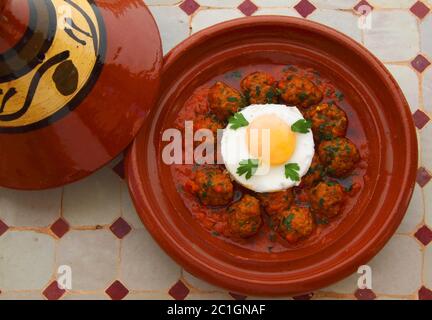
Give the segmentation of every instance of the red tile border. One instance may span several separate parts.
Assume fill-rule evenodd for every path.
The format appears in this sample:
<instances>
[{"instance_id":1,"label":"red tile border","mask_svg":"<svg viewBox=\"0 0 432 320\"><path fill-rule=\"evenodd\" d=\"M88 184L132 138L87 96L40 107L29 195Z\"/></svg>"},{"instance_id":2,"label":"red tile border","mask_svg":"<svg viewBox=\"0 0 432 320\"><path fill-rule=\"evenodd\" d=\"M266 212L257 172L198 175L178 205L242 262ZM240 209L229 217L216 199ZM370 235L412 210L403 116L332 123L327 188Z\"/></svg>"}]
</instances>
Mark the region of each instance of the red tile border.
<instances>
[{"instance_id":1,"label":"red tile border","mask_svg":"<svg viewBox=\"0 0 432 320\"><path fill-rule=\"evenodd\" d=\"M432 177L429 173L424 167L419 167L421 168L418 168L416 179L417 183L422 187L424 187L432 178Z\"/></svg>"},{"instance_id":2,"label":"red tile border","mask_svg":"<svg viewBox=\"0 0 432 320\"><path fill-rule=\"evenodd\" d=\"M418 129L422 129L430 120L429 116L422 111L420 110L416 110L413 114L413 118L415 125Z\"/></svg>"},{"instance_id":3,"label":"red tile border","mask_svg":"<svg viewBox=\"0 0 432 320\"><path fill-rule=\"evenodd\" d=\"M427 246L432 240L432 231L425 225L420 228L417 231L414 235L423 245Z\"/></svg>"},{"instance_id":4,"label":"red tile border","mask_svg":"<svg viewBox=\"0 0 432 320\"><path fill-rule=\"evenodd\" d=\"M186 298L190 291L188 287L180 280L175 284L174 284L168 292L175 300L183 300Z\"/></svg>"},{"instance_id":5,"label":"red tile border","mask_svg":"<svg viewBox=\"0 0 432 320\"><path fill-rule=\"evenodd\" d=\"M188 15L192 15L200 6L196 1L192 0L185 0L179 7Z\"/></svg>"},{"instance_id":6,"label":"red tile border","mask_svg":"<svg viewBox=\"0 0 432 320\"><path fill-rule=\"evenodd\" d=\"M124 238L131 230L132 229L130 225L122 218L120 216L110 227L110 229L114 235L115 235L120 239Z\"/></svg>"},{"instance_id":7,"label":"red tile border","mask_svg":"<svg viewBox=\"0 0 432 320\"><path fill-rule=\"evenodd\" d=\"M411 62L412 67L421 73L431 64L429 60L423 56L424 55L418 54Z\"/></svg>"},{"instance_id":8,"label":"red tile border","mask_svg":"<svg viewBox=\"0 0 432 320\"><path fill-rule=\"evenodd\" d=\"M365 6L367 6L371 9L369 10L373 10L374 8L373 6L366 1L364 0L361 1L353 8L356 12L362 14L366 14L362 12L360 12L360 7Z\"/></svg>"},{"instance_id":9,"label":"red tile border","mask_svg":"<svg viewBox=\"0 0 432 320\"><path fill-rule=\"evenodd\" d=\"M423 2L419 1L417 1L410 9L411 12L419 18L422 19L428 14L430 10Z\"/></svg>"},{"instance_id":10,"label":"red tile border","mask_svg":"<svg viewBox=\"0 0 432 320\"><path fill-rule=\"evenodd\" d=\"M235 300L244 300L248 297L246 295L236 294L238 293L229 292L229 295Z\"/></svg>"},{"instance_id":11,"label":"red tile border","mask_svg":"<svg viewBox=\"0 0 432 320\"><path fill-rule=\"evenodd\" d=\"M42 293L48 300L57 300L61 298L63 296L66 291L64 289L60 289L58 285L57 281L53 281Z\"/></svg>"},{"instance_id":12,"label":"red tile border","mask_svg":"<svg viewBox=\"0 0 432 320\"><path fill-rule=\"evenodd\" d=\"M1 236L9 229L8 225L1 220L0 221L0 236Z\"/></svg>"},{"instance_id":13,"label":"red tile border","mask_svg":"<svg viewBox=\"0 0 432 320\"><path fill-rule=\"evenodd\" d=\"M125 179L124 158L115 165L112 169L120 178Z\"/></svg>"},{"instance_id":14,"label":"red tile border","mask_svg":"<svg viewBox=\"0 0 432 320\"><path fill-rule=\"evenodd\" d=\"M372 290L368 289L357 289L355 293L354 292L355 297L359 300L372 300L376 299L376 295Z\"/></svg>"},{"instance_id":15,"label":"red tile border","mask_svg":"<svg viewBox=\"0 0 432 320\"><path fill-rule=\"evenodd\" d=\"M62 218L60 218L51 225L50 229L58 238L62 238L70 229L70 227L68 223Z\"/></svg>"},{"instance_id":16,"label":"red tile border","mask_svg":"<svg viewBox=\"0 0 432 320\"><path fill-rule=\"evenodd\" d=\"M296 300L311 300L314 294L312 293L314 292L311 292L306 294L295 296L293 296L293 299Z\"/></svg>"},{"instance_id":17,"label":"red tile border","mask_svg":"<svg viewBox=\"0 0 432 320\"><path fill-rule=\"evenodd\" d=\"M301 0L298 4L294 6L294 7L299 14L304 18L305 18L310 15L310 14L316 10L316 7L311 3L307 0Z\"/></svg>"},{"instance_id":18,"label":"red tile border","mask_svg":"<svg viewBox=\"0 0 432 320\"><path fill-rule=\"evenodd\" d=\"M116 280L107 288L105 292L112 300L121 300L128 295L129 291L120 281Z\"/></svg>"},{"instance_id":19,"label":"red tile border","mask_svg":"<svg viewBox=\"0 0 432 320\"><path fill-rule=\"evenodd\" d=\"M240 4L237 8L246 16L250 16L258 10L258 8L253 2L249 0L246 0Z\"/></svg>"},{"instance_id":20,"label":"red tile border","mask_svg":"<svg viewBox=\"0 0 432 320\"><path fill-rule=\"evenodd\" d=\"M432 290L429 289L423 286L422 286L418 292L418 299L421 300L432 300Z\"/></svg>"}]
</instances>

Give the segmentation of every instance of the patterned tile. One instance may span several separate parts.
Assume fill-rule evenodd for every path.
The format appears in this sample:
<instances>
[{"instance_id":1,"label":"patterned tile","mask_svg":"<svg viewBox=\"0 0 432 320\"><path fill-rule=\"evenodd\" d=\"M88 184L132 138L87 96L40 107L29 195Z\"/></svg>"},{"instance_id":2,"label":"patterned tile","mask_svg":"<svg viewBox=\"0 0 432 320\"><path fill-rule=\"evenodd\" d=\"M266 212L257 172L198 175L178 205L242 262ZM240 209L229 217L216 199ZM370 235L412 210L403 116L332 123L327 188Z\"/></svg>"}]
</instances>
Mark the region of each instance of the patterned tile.
<instances>
[{"instance_id":1,"label":"patterned tile","mask_svg":"<svg viewBox=\"0 0 432 320\"><path fill-rule=\"evenodd\" d=\"M418 184L422 187L423 187L430 181L432 177L426 169L422 167L420 167L417 172L417 175L416 180Z\"/></svg>"},{"instance_id":2,"label":"patterned tile","mask_svg":"<svg viewBox=\"0 0 432 320\"><path fill-rule=\"evenodd\" d=\"M43 295L49 300L57 300L61 298L64 294L66 292L64 289L60 289L58 285L57 281L52 281L49 286L43 291Z\"/></svg>"},{"instance_id":3,"label":"patterned tile","mask_svg":"<svg viewBox=\"0 0 432 320\"><path fill-rule=\"evenodd\" d=\"M316 10L316 8L312 3L307 0L301 0L298 4L294 6L294 7L303 18L305 18L311 14L312 12Z\"/></svg>"},{"instance_id":4,"label":"patterned tile","mask_svg":"<svg viewBox=\"0 0 432 320\"><path fill-rule=\"evenodd\" d=\"M411 12L419 18L422 19L428 14L430 10L423 2L419 1L417 1L410 9Z\"/></svg>"},{"instance_id":5,"label":"patterned tile","mask_svg":"<svg viewBox=\"0 0 432 320\"><path fill-rule=\"evenodd\" d=\"M360 300L372 300L376 299L376 295L372 290L368 289L357 289L354 294L357 299Z\"/></svg>"},{"instance_id":6,"label":"patterned tile","mask_svg":"<svg viewBox=\"0 0 432 320\"><path fill-rule=\"evenodd\" d=\"M373 7L368 1L362 0L357 5L352 8L358 13L363 14L365 10L366 11L368 12L373 10Z\"/></svg>"},{"instance_id":7,"label":"patterned tile","mask_svg":"<svg viewBox=\"0 0 432 320\"><path fill-rule=\"evenodd\" d=\"M351 9L357 4L359 0L310 0L310 1L315 7L323 9ZM262 1L266 1L268 0L264 0Z\"/></svg>"},{"instance_id":8,"label":"patterned tile","mask_svg":"<svg viewBox=\"0 0 432 320\"><path fill-rule=\"evenodd\" d=\"M412 65L414 69L421 73L431 64L423 55L419 54L415 59L411 61L411 65Z\"/></svg>"},{"instance_id":9,"label":"patterned tile","mask_svg":"<svg viewBox=\"0 0 432 320\"><path fill-rule=\"evenodd\" d=\"M417 231L414 235L423 245L427 246L432 240L432 230L428 228L428 227L424 225L419 229Z\"/></svg>"},{"instance_id":10,"label":"patterned tile","mask_svg":"<svg viewBox=\"0 0 432 320\"><path fill-rule=\"evenodd\" d=\"M285 16L296 17L300 18L301 17L299 13L293 8L277 8L265 7L261 7L252 15L280 15Z\"/></svg>"},{"instance_id":11,"label":"patterned tile","mask_svg":"<svg viewBox=\"0 0 432 320\"><path fill-rule=\"evenodd\" d=\"M52 224L50 228L53 233L59 238L63 237L69 230L70 229L69 225L63 218L59 218L56 222Z\"/></svg>"},{"instance_id":12,"label":"patterned tile","mask_svg":"<svg viewBox=\"0 0 432 320\"><path fill-rule=\"evenodd\" d=\"M255 12L259 9L258 8L253 2L249 0L245 0L245 1L241 3L238 7L239 10L246 16L250 16Z\"/></svg>"},{"instance_id":13,"label":"patterned tile","mask_svg":"<svg viewBox=\"0 0 432 320\"><path fill-rule=\"evenodd\" d=\"M218 1L212 0L195 0L202 6L216 8L236 8L245 0L216 0ZM254 0L255 4L257 2ZM268 0L264 0L266 1Z\"/></svg>"},{"instance_id":14,"label":"patterned tile","mask_svg":"<svg viewBox=\"0 0 432 320\"><path fill-rule=\"evenodd\" d=\"M124 179L125 177L124 159L123 158L113 167L113 171L121 178Z\"/></svg>"},{"instance_id":15,"label":"patterned tile","mask_svg":"<svg viewBox=\"0 0 432 320\"><path fill-rule=\"evenodd\" d=\"M1 219L0 221L0 236L4 234L8 229L9 228L7 224L5 224Z\"/></svg>"},{"instance_id":16,"label":"patterned tile","mask_svg":"<svg viewBox=\"0 0 432 320\"><path fill-rule=\"evenodd\" d=\"M409 8L414 4L416 0L369 0L369 4L370 3L375 6L381 8Z\"/></svg>"},{"instance_id":17,"label":"patterned tile","mask_svg":"<svg viewBox=\"0 0 432 320\"><path fill-rule=\"evenodd\" d=\"M411 68L409 66L401 65L386 64L387 69L389 70L398 83L402 90L412 112L415 112L419 107L419 82L417 73Z\"/></svg>"},{"instance_id":18,"label":"patterned tile","mask_svg":"<svg viewBox=\"0 0 432 320\"><path fill-rule=\"evenodd\" d=\"M167 6L168 5L174 5L179 3L183 0L146 0L145 2L148 6L161 5Z\"/></svg>"},{"instance_id":19,"label":"patterned tile","mask_svg":"<svg viewBox=\"0 0 432 320\"><path fill-rule=\"evenodd\" d=\"M129 291L120 281L117 280L111 284L105 291L112 300L121 300L128 295Z\"/></svg>"},{"instance_id":20,"label":"patterned tile","mask_svg":"<svg viewBox=\"0 0 432 320\"><path fill-rule=\"evenodd\" d=\"M188 287L180 280L176 283L176 284L172 286L168 292L175 300L184 300L189 293L190 291Z\"/></svg>"},{"instance_id":21,"label":"patterned tile","mask_svg":"<svg viewBox=\"0 0 432 320\"><path fill-rule=\"evenodd\" d=\"M244 300L248 297L247 296L231 292L229 292L229 295L235 300Z\"/></svg>"},{"instance_id":22,"label":"patterned tile","mask_svg":"<svg viewBox=\"0 0 432 320\"><path fill-rule=\"evenodd\" d=\"M432 36L432 14L428 14L423 20L421 20L419 27L420 27L421 43L421 51L425 54L430 58L432 58L432 40L431 42Z\"/></svg>"},{"instance_id":23,"label":"patterned tile","mask_svg":"<svg viewBox=\"0 0 432 320\"><path fill-rule=\"evenodd\" d=\"M423 95L424 111L430 115L432 116L432 68L427 68L423 73L423 79L422 83ZM432 25L431 23L431 27L432 29ZM432 46L431 49L432 51Z\"/></svg>"},{"instance_id":24,"label":"patterned tile","mask_svg":"<svg viewBox=\"0 0 432 320\"><path fill-rule=\"evenodd\" d=\"M185 0L179 7L188 15L192 15L200 6L196 1L192 0Z\"/></svg>"},{"instance_id":25,"label":"patterned tile","mask_svg":"<svg viewBox=\"0 0 432 320\"><path fill-rule=\"evenodd\" d=\"M424 203L422 195L422 188L416 183L414 190L412 198L406 213L397 231L399 233L405 233L410 234L416 230L423 220L425 210L424 207Z\"/></svg>"},{"instance_id":26,"label":"patterned tile","mask_svg":"<svg viewBox=\"0 0 432 320\"><path fill-rule=\"evenodd\" d=\"M214 291L224 291L224 290L211 284L196 277L184 270L183 271L183 276L185 281L189 287L192 287L201 291L209 291L207 292Z\"/></svg>"},{"instance_id":27,"label":"patterned tile","mask_svg":"<svg viewBox=\"0 0 432 320\"><path fill-rule=\"evenodd\" d=\"M257 6L261 8L264 7L271 7L288 8L293 6L299 1L297 0L253 0L253 1ZM348 0L344 0L346 1Z\"/></svg>"},{"instance_id":28,"label":"patterned tile","mask_svg":"<svg viewBox=\"0 0 432 320\"><path fill-rule=\"evenodd\" d=\"M432 300L432 290L429 289L423 286L422 286L418 292L418 296L419 300Z\"/></svg>"},{"instance_id":29,"label":"patterned tile","mask_svg":"<svg viewBox=\"0 0 432 320\"><path fill-rule=\"evenodd\" d=\"M122 218L120 217L110 226L110 230L120 239L124 238L131 230L131 226Z\"/></svg>"},{"instance_id":30,"label":"patterned tile","mask_svg":"<svg viewBox=\"0 0 432 320\"><path fill-rule=\"evenodd\" d=\"M428 288L432 288L432 271L431 273L432 267L432 245L429 245L424 248L424 257L423 272L423 276L424 282L423 280L423 285Z\"/></svg>"},{"instance_id":31,"label":"patterned tile","mask_svg":"<svg viewBox=\"0 0 432 320\"><path fill-rule=\"evenodd\" d=\"M424 113L423 111L419 110L418 110L414 112L413 117L413 118L415 125L418 129L422 129L430 120L429 116Z\"/></svg>"},{"instance_id":32,"label":"patterned tile","mask_svg":"<svg viewBox=\"0 0 432 320\"><path fill-rule=\"evenodd\" d=\"M208 27L218 23L238 18L245 17L238 9L207 9L205 10L200 10L193 18L191 24L192 29L192 33L194 33Z\"/></svg>"},{"instance_id":33,"label":"patterned tile","mask_svg":"<svg viewBox=\"0 0 432 320\"><path fill-rule=\"evenodd\" d=\"M311 300L314 295L312 292L310 293L309 293L301 295L293 296L292 298L295 300Z\"/></svg>"}]
</instances>

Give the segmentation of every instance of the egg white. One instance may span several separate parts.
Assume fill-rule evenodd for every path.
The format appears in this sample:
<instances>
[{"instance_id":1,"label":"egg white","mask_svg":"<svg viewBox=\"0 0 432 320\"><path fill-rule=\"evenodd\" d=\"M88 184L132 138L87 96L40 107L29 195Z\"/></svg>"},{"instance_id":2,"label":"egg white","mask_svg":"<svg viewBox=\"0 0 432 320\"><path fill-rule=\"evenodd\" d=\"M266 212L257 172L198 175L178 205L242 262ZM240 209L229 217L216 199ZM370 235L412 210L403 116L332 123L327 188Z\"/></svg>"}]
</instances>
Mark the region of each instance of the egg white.
<instances>
[{"instance_id":1,"label":"egg white","mask_svg":"<svg viewBox=\"0 0 432 320\"><path fill-rule=\"evenodd\" d=\"M221 156L228 171L236 181L245 187L256 192L274 192L284 190L300 184L300 181L293 181L285 176L285 164L290 163L296 163L300 166L299 175L301 177L307 173L311 164L314 153L314 145L313 136L311 130L306 134L293 132L296 136L296 145L293 153L290 159L286 162L280 165L267 167L260 165L255 173L250 179L246 179L245 175L240 176L236 173L240 161L250 159L256 158L249 153L249 149L247 143L247 126L232 130L229 124L224 130L221 141ZM270 104L264 105L251 105L241 110L240 112L250 124L255 118L265 115L275 115L290 126L300 119L304 119L300 111L295 107L289 107L284 105Z\"/></svg>"}]
</instances>

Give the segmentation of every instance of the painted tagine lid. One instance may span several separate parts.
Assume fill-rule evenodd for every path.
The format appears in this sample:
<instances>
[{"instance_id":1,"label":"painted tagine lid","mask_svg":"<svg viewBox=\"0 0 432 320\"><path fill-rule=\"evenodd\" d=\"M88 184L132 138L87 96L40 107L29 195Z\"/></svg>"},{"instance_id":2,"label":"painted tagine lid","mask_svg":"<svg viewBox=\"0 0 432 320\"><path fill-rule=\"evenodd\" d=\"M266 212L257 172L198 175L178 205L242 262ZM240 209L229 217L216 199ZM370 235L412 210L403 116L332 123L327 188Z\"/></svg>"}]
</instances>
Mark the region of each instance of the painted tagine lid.
<instances>
[{"instance_id":1,"label":"painted tagine lid","mask_svg":"<svg viewBox=\"0 0 432 320\"><path fill-rule=\"evenodd\" d=\"M143 123L156 97L163 57L159 32L152 16L141 0L1 0L0 5L0 186L21 189L41 189L59 186L85 177L111 160L124 150L132 140Z\"/></svg>"}]
</instances>

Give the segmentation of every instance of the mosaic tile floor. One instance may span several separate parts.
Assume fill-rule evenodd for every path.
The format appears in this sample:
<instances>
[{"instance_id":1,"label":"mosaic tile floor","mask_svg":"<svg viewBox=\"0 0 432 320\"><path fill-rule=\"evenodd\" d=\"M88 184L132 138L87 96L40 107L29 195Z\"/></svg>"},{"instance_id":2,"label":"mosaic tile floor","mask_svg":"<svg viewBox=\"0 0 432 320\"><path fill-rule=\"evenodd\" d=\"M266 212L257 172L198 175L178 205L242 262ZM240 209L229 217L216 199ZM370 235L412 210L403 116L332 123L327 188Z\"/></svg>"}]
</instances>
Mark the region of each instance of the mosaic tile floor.
<instances>
[{"instance_id":1,"label":"mosaic tile floor","mask_svg":"<svg viewBox=\"0 0 432 320\"><path fill-rule=\"evenodd\" d=\"M250 298L215 287L197 279L183 270L161 251L143 227L135 213L122 176L121 159L116 159L113 163L83 181L62 188L39 192L17 192L0 188L0 299L243 299ZM338 0L146 0L160 27L165 52L193 33L218 22L250 15L274 14L300 17L324 23L343 32L364 45L383 61L399 83L409 102L416 125L420 150L420 159L414 196L404 220L397 232L383 250L369 263L373 272L372 289L357 290L358 273L326 288L293 299L432 299L432 153L432 66L432 0L372 0L368 1ZM57 273L59 265L69 265L73 271L73 289L64 291L57 287ZM372 9L372 27L369 31L358 28L359 12Z\"/></svg>"}]
</instances>

